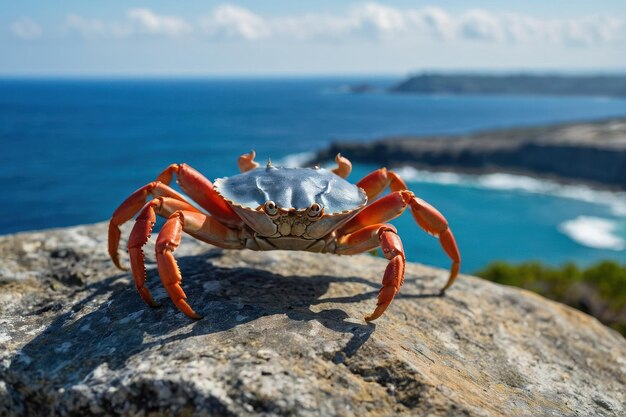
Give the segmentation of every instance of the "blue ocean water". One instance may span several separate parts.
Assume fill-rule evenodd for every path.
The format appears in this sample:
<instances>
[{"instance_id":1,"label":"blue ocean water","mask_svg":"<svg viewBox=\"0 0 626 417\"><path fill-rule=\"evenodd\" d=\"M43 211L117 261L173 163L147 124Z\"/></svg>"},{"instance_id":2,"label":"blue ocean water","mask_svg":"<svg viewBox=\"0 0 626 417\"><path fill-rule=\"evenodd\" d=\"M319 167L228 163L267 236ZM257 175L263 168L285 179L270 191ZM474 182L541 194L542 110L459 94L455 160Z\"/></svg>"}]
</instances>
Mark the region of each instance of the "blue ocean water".
<instances>
[{"instance_id":1,"label":"blue ocean water","mask_svg":"<svg viewBox=\"0 0 626 417\"><path fill-rule=\"evenodd\" d=\"M187 162L211 179L237 173L236 157L254 148L260 161L269 158L291 163L301 153L314 151L337 139L369 140L389 135L408 134L460 133L493 128L593 119L626 114L626 100L596 98L453 96L418 96L377 93L357 95L340 93L342 85L361 81L342 77L307 79L68 80L0 79L0 180L4 191L0 195L0 234L107 220L118 204L130 193L151 180L171 162ZM626 224L623 194L597 192L579 187L562 187L521 177L497 176L469 177L402 170L416 193L440 209L449 219L463 254L465 271L470 272L497 258L513 261L538 259L555 264L570 260L585 263L606 257L625 261ZM435 240L419 230L408 213L394 222L399 228L410 260L445 266L448 262ZM350 179L356 181L375 166L356 165ZM389 85L394 79L378 79L373 82L381 86Z\"/></svg>"}]
</instances>

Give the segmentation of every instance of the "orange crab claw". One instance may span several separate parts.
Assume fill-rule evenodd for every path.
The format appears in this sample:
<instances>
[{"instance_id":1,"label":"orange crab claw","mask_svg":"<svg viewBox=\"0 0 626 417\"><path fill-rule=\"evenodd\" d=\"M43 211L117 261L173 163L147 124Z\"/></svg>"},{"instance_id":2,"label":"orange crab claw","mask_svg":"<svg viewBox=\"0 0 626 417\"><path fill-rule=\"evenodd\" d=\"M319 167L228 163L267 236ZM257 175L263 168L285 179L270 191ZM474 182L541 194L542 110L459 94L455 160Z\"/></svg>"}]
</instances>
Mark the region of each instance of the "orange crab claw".
<instances>
[{"instance_id":1,"label":"orange crab claw","mask_svg":"<svg viewBox=\"0 0 626 417\"><path fill-rule=\"evenodd\" d=\"M196 208L185 202L170 198L164 197L160 197L146 203L136 219L128 241L128 249L131 265L131 269L136 287L141 297L146 303L152 307L156 307L160 305L153 298L149 290L145 287L146 275L143 247L148 240L156 220L156 215L158 214L164 217L168 217L173 213L179 210L185 210L199 212Z\"/></svg>"},{"instance_id":2,"label":"orange crab claw","mask_svg":"<svg viewBox=\"0 0 626 417\"><path fill-rule=\"evenodd\" d=\"M203 317L195 312L186 301L186 295L181 286L182 277L176 261L173 255L174 250L179 246L181 240L184 221L184 216L182 212L177 212L168 219L159 234L156 244L156 254L159 274L168 294L174 303L184 314L193 319L200 319Z\"/></svg>"},{"instance_id":3,"label":"orange crab claw","mask_svg":"<svg viewBox=\"0 0 626 417\"><path fill-rule=\"evenodd\" d=\"M154 205L161 203L157 200L153 200L148 203L137 217L128 242L128 248L132 272L136 288L143 300L151 307L158 307L160 304L155 301L150 292L145 286L146 276L143 247L148 240L156 220Z\"/></svg>"},{"instance_id":4,"label":"orange crab claw","mask_svg":"<svg viewBox=\"0 0 626 417\"><path fill-rule=\"evenodd\" d=\"M108 235L108 252L113 262L119 269L126 270L127 268L122 265L120 260L118 251L121 234L119 227L133 217L144 205L149 196L157 197L161 196L166 197L170 197L182 201L186 201L183 196L165 184L158 181L154 181L142 187L133 193L117 208L113 214L109 224Z\"/></svg>"},{"instance_id":5,"label":"orange crab claw","mask_svg":"<svg viewBox=\"0 0 626 417\"><path fill-rule=\"evenodd\" d=\"M380 317L391 303L404 281L405 262L406 263L404 250L401 240L393 226L388 224L373 224L348 235L341 235L338 239L337 244L336 253L347 255L365 252L380 246L384 255L389 261L384 274L382 282L383 286L379 292L378 297L377 306L373 313L365 317L365 321L372 321Z\"/></svg>"},{"instance_id":6,"label":"orange crab claw","mask_svg":"<svg viewBox=\"0 0 626 417\"><path fill-rule=\"evenodd\" d=\"M391 303L404 281L405 267L405 256L401 241L398 235L392 230L384 229L379 232L380 243L384 256L390 261L386 268L382 282L383 286L380 291L378 297L377 306L372 314L365 317L366 322L372 321L380 317Z\"/></svg>"},{"instance_id":7,"label":"orange crab claw","mask_svg":"<svg viewBox=\"0 0 626 417\"><path fill-rule=\"evenodd\" d=\"M158 235L156 243L156 254L158 270L163 284L175 305L184 313L192 319L199 319L203 317L196 313L186 301L186 295L181 286L182 277L173 253L180 243L183 231L198 239L224 248L239 249L243 247L238 231L227 227L215 219L200 212L185 210L180 210L171 214Z\"/></svg>"}]
</instances>

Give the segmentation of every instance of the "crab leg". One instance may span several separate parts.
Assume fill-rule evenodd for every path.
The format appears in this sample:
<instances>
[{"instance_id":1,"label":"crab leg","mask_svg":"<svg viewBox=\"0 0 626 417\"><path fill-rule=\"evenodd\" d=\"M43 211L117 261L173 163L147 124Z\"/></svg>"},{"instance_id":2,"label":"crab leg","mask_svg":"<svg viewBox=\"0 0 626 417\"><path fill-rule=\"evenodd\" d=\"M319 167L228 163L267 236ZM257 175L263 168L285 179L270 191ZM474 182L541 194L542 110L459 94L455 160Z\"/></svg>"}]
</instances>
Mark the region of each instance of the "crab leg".
<instances>
[{"instance_id":1,"label":"crab leg","mask_svg":"<svg viewBox=\"0 0 626 417\"><path fill-rule=\"evenodd\" d=\"M379 233L385 230L391 231L397 233L396 228L390 224L372 224L349 234L341 235L337 238L337 244L335 253L342 255L352 255L370 251L379 247L380 245Z\"/></svg>"},{"instance_id":2,"label":"crab leg","mask_svg":"<svg viewBox=\"0 0 626 417\"><path fill-rule=\"evenodd\" d=\"M227 248L242 248L243 246L238 236L238 231L228 228L212 218L201 213L190 211L175 211L168 219L159 234L156 243L156 253L159 275L170 297L176 306L190 318L197 319L203 318L193 310L186 301L186 295L181 286L182 277L173 253L180 243L184 231L199 239Z\"/></svg>"},{"instance_id":3,"label":"crab leg","mask_svg":"<svg viewBox=\"0 0 626 417\"><path fill-rule=\"evenodd\" d=\"M428 233L438 238L443 249L452 261L449 278L446 284L441 290L442 294L453 284L458 274L460 266L460 254L453 235L444 216L439 211L423 200L418 198L409 190L396 191L373 202L341 228L339 234L349 234L369 225L390 221L398 216L409 206L416 222Z\"/></svg>"},{"instance_id":4,"label":"crab leg","mask_svg":"<svg viewBox=\"0 0 626 417\"><path fill-rule=\"evenodd\" d=\"M386 224L374 224L359 230L351 234L341 236L338 240L336 253L341 254L352 254L362 252L381 246L384 255L389 261L384 274L382 282L383 286L379 292L377 306L373 313L365 318L366 321L372 321L380 317L390 304L398 292L404 281L404 276L406 260L401 240L393 226Z\"/></svg>"},{"instance_id":5,"label":"crab leg","mask_svg":"<svg viewBox=\"0 0 626 417\"><path fill-rule=\"evenodd\" d=\"M121 265L118 250L121 233L119 227L133 217L144 205L148 196L159 197L169 197L186 203L186 198L168 186L158 181L154 181L142 187L133 193L117 208L113 214L109 224L108 237L108 251L111 258L115 265L120 269L127 269Z\"/></svg>"},{"instance_id":6,"label":"crab leg","mask_svg":"<svg viewBox=\"0 0 626 417\"><path fill-rule=\"evenodd\" d=\"M164 217L168 217L173 213L179 210L186 210L198 212L196 208L185 202L173 198L165 197L160 197L147 202L137 217L128 241L128 249L135 285L142 299L150 306L155 307L160 306L153 298L149 290L145 287L146 275L145 260L143 248L149 238L153 227L156 221L156 214Z\"/></svg>"},{"instance_id":7,"label":"crab leg","mask_svg":"<svg viewBox=\"0 0 626 417\"><path fill-rule=\"evenodd\" d=\"M337 168L332 169L332 172L339 176L343 178L347 178L352 170L352 165L350 161L339 153L336 156L335 160L337 164Z\"/></svg>"},{"instance_id":8,"label":"crab leg","mask_svg":"<svg viewBox=\"0 0 626 417\"><path fill-rule=\"evenodd\" d=\"M366 192L369 203L373 202L376 197L382 193L387 186L393 191L407 190L408 188L405 182L393 171L388 170L385 168L381 168L369 174L360 180L356 185L361 188Z\"/></svg>"},{"instance_id":9,"label":"crab leg","mask_svg":"<svg viewBox=\"0 0 626 417\"><path fill-rule=\"evenodd\" d=\"M241 155L238 159L238 166L241 172L243 173L259 167L258 163L254 161L256 154L253 149L249 154L245 154Z\"/></svg>"},{"instance_id":10,"label":"crab leg","mask_svg":"<svg viewBox=\"0 0 626 417\"><path fill-rule=\"evenodd\" d=\"M196 170L185 164L170 164L156 179L168 185L176 174L178 183L183 191L194 201L207 211L214 217L222 223L230 226L241 227L243 223L239 216L238 216L215 190L212 183L205 177Z\"/></svg>"}]
</instances>

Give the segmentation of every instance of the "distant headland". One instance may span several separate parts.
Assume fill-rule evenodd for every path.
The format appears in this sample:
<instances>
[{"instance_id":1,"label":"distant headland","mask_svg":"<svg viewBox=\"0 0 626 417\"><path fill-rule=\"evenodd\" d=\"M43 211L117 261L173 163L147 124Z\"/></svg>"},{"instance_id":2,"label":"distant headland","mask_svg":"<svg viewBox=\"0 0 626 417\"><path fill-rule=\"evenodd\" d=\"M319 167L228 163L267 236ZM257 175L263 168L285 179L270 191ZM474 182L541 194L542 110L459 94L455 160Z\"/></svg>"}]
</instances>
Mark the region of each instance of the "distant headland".
<instances>
[{"instance_id":1,"label":"distant headland","mask_svg":"<svg viewBox=\"0 0 626 417\"><path fill-rule=\"evenodd\" d=\"M451 74L424 73L414 75L394 85L388 90L392 93L417 94L456 94L460 95L473 94L533 95L582 96L626 97L626 74L620 75L568 75L510 74L506 75L486 74Z\"/></svg>"},{"instance_id":2,"label":"distant headland","mask_svg":"<svg viewBox=\"0 0 626 417\"><path fill-rule=\"evenodd\" d=\"M354 162L371 163L381 166L407 166L436 171L449 171L479 174L497 172L505 172L553 179L564 182L582 182L605 188L626 190L626 117L607 120L564 124L540 127L516 128L481 132L457 136L432 136L428 137L412 136L386 138L372 142L350 141L338 141L316 155L315 162L331 160L338 153L342 153Z\"/></svg>"}]
</instances>

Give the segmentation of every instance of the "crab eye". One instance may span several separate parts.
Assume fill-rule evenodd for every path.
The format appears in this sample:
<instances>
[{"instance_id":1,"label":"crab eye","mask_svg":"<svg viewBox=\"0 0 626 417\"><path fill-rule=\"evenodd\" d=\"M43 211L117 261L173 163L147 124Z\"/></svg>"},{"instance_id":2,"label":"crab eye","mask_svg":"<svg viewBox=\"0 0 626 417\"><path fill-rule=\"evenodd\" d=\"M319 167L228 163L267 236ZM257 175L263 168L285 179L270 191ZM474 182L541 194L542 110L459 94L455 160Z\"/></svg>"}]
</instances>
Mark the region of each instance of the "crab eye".
<instances>
[{"instance_id":1,"label":"crab eye","mask_svg":"<svg viewBox=\"0 0 626 417\"><path fill-rule=\"evenodd\" d=\"M274 215L277 214L278 210L276 204L272 201L267 201L265 204L265 209L266 213L270 215Z\"/></svg>"},{"instance_id":2,"label":"crab eye","mask_svg":"<svg viewBox=\"0 0 626 417\"><path fill-rule=\"evenodd\" d=\"M321 205L317 203L313 203L310 207L308 213L308 215L312 217L316 217L320 215L322 211L322 207Z\"/></svg>"}]
</instances>

